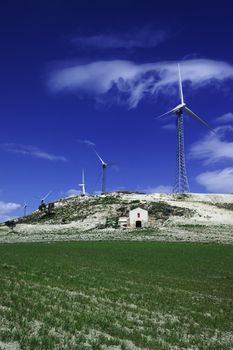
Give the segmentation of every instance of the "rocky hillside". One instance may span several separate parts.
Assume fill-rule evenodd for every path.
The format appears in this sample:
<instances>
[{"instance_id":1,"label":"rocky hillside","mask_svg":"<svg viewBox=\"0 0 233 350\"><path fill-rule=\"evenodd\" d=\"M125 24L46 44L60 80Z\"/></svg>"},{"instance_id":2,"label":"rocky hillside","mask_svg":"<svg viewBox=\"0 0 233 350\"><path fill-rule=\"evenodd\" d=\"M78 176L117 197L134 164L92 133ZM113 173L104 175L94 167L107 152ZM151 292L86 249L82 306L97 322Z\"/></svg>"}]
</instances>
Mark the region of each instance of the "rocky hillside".
<instances>
[{"instance_id":1,"label":"rocky hillside","mask_svg":"<svg viewBox=\"0 0 233 350\"><path fill-rule=\"evenodd\" d=\"M101 228L118 228L118 217L128 216L130 210L139 207L148 210L149 216L149 226L154 227L173 224L206 224L210 225L219 224L233 224L233 195L186 194L179 195L171 194L151 194L129 193L109 193L104 195L83 197L77 197L62 199L56 202L43 210L38 210L32 214L16 221L21 224L34 224L65 225L74 223L82 229Z\"/></svg>"},{"instance_id":2,"label":"rocky hillside","mask_svg":"<svg viewBox=\"0 0 233 350\"><path fill-rule=\"evenodd\" d=\"M185 241L216 242L233 243L233 195L186 194L181 195L169 194L150 194L118 192L103 195L82 197L77 197L61 199L53 203L49 203L46 207L36 211L30 215L14 220L15 226L0 225L0 242L44 241L61 240L84 240L109 239ZM129 228L125 230L119 229L118 218L124 216L128 217L129 211L138 207L148 210L149 217L148 228L142 229Z\"/></svg>"}]
</instances>

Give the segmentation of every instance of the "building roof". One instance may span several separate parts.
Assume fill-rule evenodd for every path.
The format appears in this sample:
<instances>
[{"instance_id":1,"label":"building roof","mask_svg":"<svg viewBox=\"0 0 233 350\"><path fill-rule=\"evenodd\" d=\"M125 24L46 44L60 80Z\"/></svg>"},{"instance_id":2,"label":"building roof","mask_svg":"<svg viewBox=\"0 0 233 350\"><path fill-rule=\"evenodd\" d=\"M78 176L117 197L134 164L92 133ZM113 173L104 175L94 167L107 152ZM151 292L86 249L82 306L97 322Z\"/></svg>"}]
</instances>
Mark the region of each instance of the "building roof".
<instances>
[{"instance_id":1,"label":"building roof","mask_svg":"<svg viewBox=\"0 0 233 350\"><path fill-rule=\"evenodd\" d=\"M143 212L141 211L145 212L148 212L148 210L146 210L140 207L137 207L137 208L130 210L130 212L139 211Z\"/></svg>"},{"instance_id":2,"label":"building roof","mask_svg":"<svg viewBox=\"0 0 233 350\"><path fill-rule=\"evenodd\" d=\"M118 221L127 221L128 219L128 217L119 217Z\"/></svg>"}]
</instances>

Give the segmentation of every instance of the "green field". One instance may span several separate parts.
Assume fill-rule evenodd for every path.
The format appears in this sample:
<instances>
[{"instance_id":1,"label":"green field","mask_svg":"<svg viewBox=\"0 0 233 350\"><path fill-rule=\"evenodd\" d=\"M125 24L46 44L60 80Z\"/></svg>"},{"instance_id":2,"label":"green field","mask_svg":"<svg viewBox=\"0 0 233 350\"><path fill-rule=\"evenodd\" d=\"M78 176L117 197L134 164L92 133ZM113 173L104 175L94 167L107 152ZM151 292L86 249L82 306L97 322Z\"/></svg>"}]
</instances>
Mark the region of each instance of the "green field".
<instances>
[{"instance_id":1,"label":"green field","mask_svg":"<svg viewBox=\"0 0 233 350\"><path fill-rule=\"evenodd\" d=\"M102 349L121 350L132 349L169 349L173 350L184 349L190 350L209 349L229 350L233 348L233 302L232 298L233 276L233 246L200 244L141 242L64 242L60 243L0 244L0 349Z\"/></svg>"}]
</instances>

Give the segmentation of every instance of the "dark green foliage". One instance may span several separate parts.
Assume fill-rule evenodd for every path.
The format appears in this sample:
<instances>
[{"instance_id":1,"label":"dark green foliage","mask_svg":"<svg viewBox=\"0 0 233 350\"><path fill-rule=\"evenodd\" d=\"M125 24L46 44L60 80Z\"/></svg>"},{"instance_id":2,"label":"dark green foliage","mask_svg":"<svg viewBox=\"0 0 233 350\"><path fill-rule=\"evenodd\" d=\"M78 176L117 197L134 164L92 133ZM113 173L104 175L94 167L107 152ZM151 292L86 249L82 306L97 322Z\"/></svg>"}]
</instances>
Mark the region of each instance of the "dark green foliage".
<instances>
[{"instance_id":1,"label":"dark green foliage","mask_svg":"<svg viewBox=\"0 0 233 350\"><path fill-rule=\"evenodd\" d=\"M10 221L6 221L5 224L5 225L11 229L13 231L16 226L16 222L13 220L8 220Z\"/></svg>"},{"instance_id":2,"label":"dark green foliage","mask_svg":"<svg viewBox=\"0 0 233 350\"><path fill-rule=\"evenodd\" d=\"M47 207L47 211L50 213L54 212L55 206L56 205L52 202L50 203L48 203Z\"/></svg>"},{"instance_id":3,"label":"dark green foliage","mask_svg":"<svg viewBox=\"0 0 233 350\"><path fill-rule=\"evenodd\" d=\"M191 216L194 212L191 210L187 208L183 208L175 206L168 205L167 203L160 201L162 202L151 202L148 206L148 210L149 214L154 215L157 219L161 218L165 219L172 215L173 216Z\"/></svg>"},{"instance_id":4,"label":"dark green foliage","mask_svg":"<svg viewBox=\"0 0 233 350\"><path fill-rule=\"evenodd\" d=\"M215 206L218 206L216 207L221 208L233 211L233 203L216 203Z\"/></svg>"},{"instance_id":5,"label":"dark green foliage","mask_svg":"<svg viewBox=\"0 0 233 350\"><path fill-rule=\"evenodd\" d=\"M122 194L146 194L146 192L136 191L117 191L117 193Z\"/></svg>"},{"instance_id":6,"label":"dark green foliage","mask_svg":"<svg viewBox=\"0 0 233 350\"><path fill-rule=\"evenodd\" d=\"M47 204L43 203L39 205L38 209L41 213L42 212L46 211L46 205Z\"/></svg>"},{"instance_id":7,"label":"dark green foliage","mask_svg":"<svg viewBox=\"0 0 233 350\"><path fill-rule=\"evenodd\" d=\"M130 204L130 210L136 209L138 207L142 207L143 209L143 205L142 202L141 202L138 200L133 200L135 201L131 201Z\"/></svg>"},{"instance_id":8,"label":"dark green foliage","mask_svg":"<svg viewBox=\"0 0 233 350\"><path fill-rule=\"evenodd\" d=\"M105 226L105 228L116 228L114 229L118 228L118 218L119 220L118 216L116 217L111 217L107 218Z\"/></svg>"},{"instance_id":9,"label":"dark green foliage","mask_svg":"<svg viewBox=\"0 0 233 350\"><path fill-rule=\"evenodd\" d=\"M189 194L187 193L176 193L178 194L174 194L175 199L178 200L182 200L182 201L188 198L189 198Z\"/></svg>"}]
</instances>

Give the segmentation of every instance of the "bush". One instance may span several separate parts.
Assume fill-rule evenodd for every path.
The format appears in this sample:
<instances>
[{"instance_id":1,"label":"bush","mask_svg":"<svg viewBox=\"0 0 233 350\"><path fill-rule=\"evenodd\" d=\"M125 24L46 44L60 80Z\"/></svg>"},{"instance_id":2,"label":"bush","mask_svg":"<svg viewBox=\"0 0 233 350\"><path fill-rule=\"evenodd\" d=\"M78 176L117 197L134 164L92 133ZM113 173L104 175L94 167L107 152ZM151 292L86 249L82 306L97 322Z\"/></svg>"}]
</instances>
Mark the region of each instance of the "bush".
<instances>
[{"instance_id":1,"label":"bush","mask_svg":"<svg viewBox=\"0 0 233 350\"><path fill-rule=\"evenodd\" d=\"M12 232L13 232L13 231L16 226L16 222L13 220L8 220L10 221L6 221L5 224L6 226L10 228Z\"/></svg>"}]
</instances>

